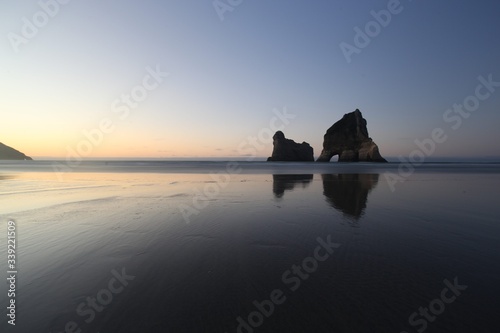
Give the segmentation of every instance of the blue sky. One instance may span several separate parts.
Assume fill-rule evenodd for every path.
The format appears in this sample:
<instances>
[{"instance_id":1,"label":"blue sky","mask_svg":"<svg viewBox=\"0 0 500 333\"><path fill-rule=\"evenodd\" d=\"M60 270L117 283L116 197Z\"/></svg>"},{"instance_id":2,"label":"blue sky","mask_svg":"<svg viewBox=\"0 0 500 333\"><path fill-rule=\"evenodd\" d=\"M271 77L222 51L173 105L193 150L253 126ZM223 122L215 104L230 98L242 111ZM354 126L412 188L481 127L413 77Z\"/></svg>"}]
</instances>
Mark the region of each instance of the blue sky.
<instances>
[{"instance_id":1,"label":"blue sky","mask_svg":"<svg viewBox=\"0 0 500 333\"><path fill-rule=\"evenodd\" d=\"M407 156L416 148L414 140L429 138L434 127L442 127L450 138L438 146L434 155L466 157L499 156L500 90L492 93L456 130L442 120L445 111L475 93L479 75L500 82L500 45L498 41L500 4L496 1L401 1L398 14L393 14L390 22L348 63L339 45L343 42L354 45L355 27L364 30L366 24L374 19L371 13L387 9L390 1L243 1L220 17L211 1L72 1L60 6L27 42L13 47L12 34L23 37L24 16L33 24L33 16L43 10L37 1L5 1L0 4L0 78L2 121L0 125L0 140L32 156L64 156L84 139L81 131L97 128L104 117L111 117L115 131L104 135L87 157L186 157L239 156L238 145L268 126L274 109L285 109L297 116L284 130L286 136L299 142L308 141L319 156L325 131L345 113L359 108L368 122L369 133L385 156ZM142 82L148 70L157 66L169 73L168 77L132 110L126 119L118 119L112 111L112 102ZM273 144L267 142L258 156L270 156ZM41 2L53 5L54 0Z\"/></svg>"}]
</instances>

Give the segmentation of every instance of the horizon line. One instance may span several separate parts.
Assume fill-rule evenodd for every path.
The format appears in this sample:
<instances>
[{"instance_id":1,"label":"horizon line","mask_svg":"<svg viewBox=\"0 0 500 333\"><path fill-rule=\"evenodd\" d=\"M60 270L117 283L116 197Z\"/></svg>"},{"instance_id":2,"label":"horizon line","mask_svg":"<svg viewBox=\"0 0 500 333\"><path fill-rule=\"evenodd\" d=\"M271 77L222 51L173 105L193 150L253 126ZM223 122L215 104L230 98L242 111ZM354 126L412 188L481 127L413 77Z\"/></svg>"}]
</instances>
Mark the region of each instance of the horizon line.
<instances>
[{"instance_id":1,"label":"horizon line","mask_svg":"<svg viewBox=\"0 0 500 333\"><path fill-rule=\"evenodd\" d=\"M255 160L259 161L263 160L267 160L268 156L223 156L219 157L211 156L181 156L183 157L176 156L172 157L136 156L109 156L105 157L82 157L81 160L88 161L117 160L192 160L203 160L205 161L210 160L225 161L223 160L232 161L250 161ZM462 160L466 161L477 160L498 160L500 163L500 156L428 156L424 162L431 161L436 162L436 160L451 160L458 161ZM66 160L66 157L42 156L31 155L30 157L39 161ZM385 156L386 159L393 160L389 162L401 162L397 156ZM333 158L331 162L336 162ZM315 160L319 157L318 155Z\"/></svg>"}]
</instances>

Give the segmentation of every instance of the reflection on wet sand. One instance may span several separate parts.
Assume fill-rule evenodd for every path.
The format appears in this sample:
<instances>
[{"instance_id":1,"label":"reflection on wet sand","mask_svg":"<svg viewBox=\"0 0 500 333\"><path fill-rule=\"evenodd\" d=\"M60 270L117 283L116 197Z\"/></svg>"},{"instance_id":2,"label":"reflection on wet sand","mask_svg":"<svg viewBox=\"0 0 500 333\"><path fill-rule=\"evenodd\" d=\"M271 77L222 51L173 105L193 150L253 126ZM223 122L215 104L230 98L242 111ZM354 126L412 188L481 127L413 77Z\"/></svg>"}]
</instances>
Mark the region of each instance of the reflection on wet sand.
<instances>
[{"instance_id":1,"label":"reflection on wet sand","mask_svg":"<svg viewBox=\"0 0 500 333\"><path fill-rule=\"evenodd\" d=\"M363 215L366 205L369 192L378 185L379 174L323 174L322 176L324 193L329 204L334 208L340 211L347 216L358 219Z\"/></svg>"},{"instance_id":2,"label":"reflection on wet sand","mask_svg":"<svg viewBox=\"0 0 500 333\"><path fill-rule=\"evenodd\" d=\"M288 175L273 175L273 192L276 198L282 198L286 190L292 191L297 185L301 185L302 188L306 188L313 180L313 174L299 175Z\"/></svg>"},{"instance_id":3,"label":"reflection on wet sand","mask_svg":"<svg viewBox=\"0 0 500 333\"><path fill-rule=\"evenodd\" d=\"M323 183L323 193L331 206L341 212L348 217L359 219L363 214L366 207L368 195L377 185L379 176L378 174L323 174L321 176ZM273 192L276 198L283 198L285 191L292 191L298 186L305 188L313 181L313 174L307 174L305 175L273 175Z\"/></svg>"}]
</instances>

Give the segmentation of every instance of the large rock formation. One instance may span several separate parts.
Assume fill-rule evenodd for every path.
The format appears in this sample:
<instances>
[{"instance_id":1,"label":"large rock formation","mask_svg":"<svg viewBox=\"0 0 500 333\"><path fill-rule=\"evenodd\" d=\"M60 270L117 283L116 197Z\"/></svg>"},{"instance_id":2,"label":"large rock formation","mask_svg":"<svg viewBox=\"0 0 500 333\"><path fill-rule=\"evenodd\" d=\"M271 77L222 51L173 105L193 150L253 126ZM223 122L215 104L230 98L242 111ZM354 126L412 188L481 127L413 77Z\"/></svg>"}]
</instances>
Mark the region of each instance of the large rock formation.
<instances>
[{"instance_id":1,"label":"large rock formation","mask_svg":"<svg viewBox=\"0 0 500 333\"><path fill-rule=\"evenodd\" d=\"M323 150L317 162L329 162L334 155L339 155L339 162L387 162L380 154L377 146L368 135L367 124L361 113L358 109L353 112L344 115L342 119L336 122L333 126L329 128L324 136Z\"/></svg>"},{"instance_id":2,"label":"large rock formation","mask_svg":"<svg viewBox=\"0 0 500 333\"><path fill-rule=\"evenodd\" d=\"M306 162L310 162L314 161L313 149L308 143L304 142L299 144L294 141L290 139L286 139L284 133L278 130L273 137L273 143L274 147L272 155L267 161L285 161Z\"/></svg>"},{"instance_id":3,"label":"large rock formation","mask_svg":"<svg viewBox=\"0 0 500 333\"><path fill-rule=\"evenodd\" d=\"M0 143L0 160L32 160L32 158L22 153L15 149L3 144L4 143Z\"/></svg>"}]
</instances>

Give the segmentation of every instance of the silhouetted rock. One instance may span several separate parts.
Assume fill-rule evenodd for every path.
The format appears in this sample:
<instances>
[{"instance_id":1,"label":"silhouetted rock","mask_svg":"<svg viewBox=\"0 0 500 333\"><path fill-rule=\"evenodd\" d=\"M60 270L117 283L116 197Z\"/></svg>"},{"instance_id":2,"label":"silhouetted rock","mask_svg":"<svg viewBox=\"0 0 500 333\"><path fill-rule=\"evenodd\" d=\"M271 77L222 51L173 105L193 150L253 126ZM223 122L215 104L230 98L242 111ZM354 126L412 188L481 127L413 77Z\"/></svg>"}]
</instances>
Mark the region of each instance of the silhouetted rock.
<instances>
[{"instance_id":1,"label":"silhouetted rock","mask_svg":"<svg viewBox=\"0 0 500 333\"><path fill-rule=\"evenodd\" d=\"M377 146L368 135L367 123L358 109L353 112L344 115L342 119L336 122L333 126L329 128L324 136L323 149L321 154L317 161L320 162L329 162L334 155L339 155L339 162L387 162L380 154Z\"/></svg>"},{"instance_id":2,"label":"silhouetted rock","mask_svg":"<svg viewBox=\"0 0 500 333\"><path fill-rule=\"evenodd\" d=\"M285 138L284 132L278 131L273 137L273 143L274 147L272 155L267 161L285 161L306 162L310 162L314 161L313 149L308 143L304 142L299 144L292 140Z\"/></svg>"},{"instance_id":3,"label":"silhouetted rock","mask_svg":"<svg viewBox=\"0 0 500 333\"><path fill-rule=\"evenodd\" d=\"M22 153L15 149L3 144L4 143L0 143L0 160L32 160L32 158Z\"/></svg>"},{"instance_id":4,"label":"silhouetted rock","mask_svg":"<svg viewBox=\"0 0 500 333\"><path fill-rule=\"evenodd\" d=\"M332 174L322 174L324 194L327 198L327 200L332 207L342 212L344 215L358 219L362 216L366 207L368 195L371 190L377 186L379 175L377 174L340 174L336 175Z\"/></svg>"}]
</instances>

